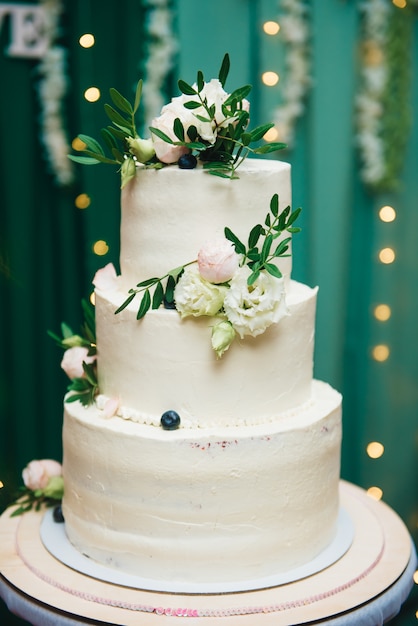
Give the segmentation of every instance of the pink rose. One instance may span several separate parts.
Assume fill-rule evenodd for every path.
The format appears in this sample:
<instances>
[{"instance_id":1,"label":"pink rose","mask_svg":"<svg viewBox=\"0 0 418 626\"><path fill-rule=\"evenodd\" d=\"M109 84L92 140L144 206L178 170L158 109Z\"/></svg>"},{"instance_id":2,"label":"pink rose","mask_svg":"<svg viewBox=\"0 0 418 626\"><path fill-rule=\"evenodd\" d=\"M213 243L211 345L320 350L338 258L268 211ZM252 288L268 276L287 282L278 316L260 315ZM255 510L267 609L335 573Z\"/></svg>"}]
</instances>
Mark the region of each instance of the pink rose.
<instances>
[{"instance_id":1,"label":"pink rose","mask_svg":"<svg viewBox=\"0 0 418 626\"><path fill-rule=\"evenodd\" d=\"M83 362L90 364L96 360L96 355L88 356L88 349L83 346L76 346L70 348L64 352L63 358L61 362L61 367L70 379L80 378L84 377Z\"/></svg>"},{"instance_id":2,"label":"pink rose","mask_svg":"<svg viewBox=\"0 0 418 626\"><path fill-rule=\"evenodd\" d=\"M92 281L94 286L100 290L104 291L116 288L117 284L117 276L115 268L112 263L108 263L107 265L97 271Z\"/></svg>"},{"instance_id":3,"label":"pink rose","mask_svg":"<svg viewBox=\"0 0 418 626\"><path fill-rule=\"evenodd\" d=\"M200 275L209 282L217 284L230 280L237 270L239 265L239 257L234 248L233 244L225 238L220 238L206 243L201 249L198 254L198 266Z\"/></svg>"},{"instance_id":4,"label":"pink rose","mask_svg":"<svg viewBox=\"0 0 418 626\"><path fill-rule=\"evenodd\" d=\"M61 476L62 472L61 464L56 461L48 459L42 460L34 460L29 463L23 471L22 474L23 482L27 488L33 491L45 489L52 477Z\"/></svg>"}]
</instances>

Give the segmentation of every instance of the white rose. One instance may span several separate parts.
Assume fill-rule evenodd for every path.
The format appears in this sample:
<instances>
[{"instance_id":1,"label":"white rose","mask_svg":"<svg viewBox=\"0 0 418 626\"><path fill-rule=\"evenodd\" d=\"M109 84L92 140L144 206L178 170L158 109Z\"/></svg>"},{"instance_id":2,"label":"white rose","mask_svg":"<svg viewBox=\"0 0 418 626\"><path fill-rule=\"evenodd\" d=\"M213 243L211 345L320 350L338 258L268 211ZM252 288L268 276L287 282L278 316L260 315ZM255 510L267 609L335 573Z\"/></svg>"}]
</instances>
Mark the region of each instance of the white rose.
<instances>
[{"instance_id":1,"label":"white rose","mask_svg":"<svg viewBox=\"0 0 418 626\"><path fill-rule=\"evenodd\" d=\"M61 476L62 472L61 464L56 461L49 459L45 459L43 460L35 460L30 462L25 468L22 473L23 482L27 488L33 491L45 489L52 477Z\"/></svg>"},{"instance_id":2,"label":"white rose","mask_svg":"<svg viewBox=\"0 0 418 626\"><path fill-rule=\"evenodd\" d=\"M225 238L219 238L212 241L207 242L200 250L198 254L198 266L200 274L205 280L215 284L226 282L232 278L238 268L239 262L239 258L232 243Z\"/></svg>"},{"instance_id":3,"label":"white rose","mask_svg":"<svg viewBox=\"0 0 418 626\"><path fill-rule=\"evenodd\" d=\"M151 126L161 131L174 141L179 141L174 132L174 122L176 118L180 119L185 129L185 139L187 142L187 128L194 123L194 116L183 106L182 97L173 98L170 104L164 106L159 117L152 119ZM175 146L163 140L153 133L152 136L155 152L157 157L161 162L169 164L177 162L182 155L188 153L189 149L185 146Z\"/></svg>"},{"instance_id":4,"label":"white rose","mask_svg":"<svg viewBox=\"0 0 418 626\"><path fill-rule=\"evenodd\" d=\"M81 346L77 346L69 348L65 352L61 364L62 368L71 380L84 377L83 362L90 364L96 360L96 355L88 356L88 351L87 347Z\"/></svg>"},{"instance_id":5,"label":"white rose","mask_svg":"<svg viewBox=\"0 0 418 626\"><path fill-rule=\"evenodd\" d=\"M109 290L116 288L117 284L117 276L115 268L112 263L108 263L107 265L100 269L96 272L92 282L94 286L100 290L104 291Z\"/></svg>"},{"instance_id":6,"label":"white rose","mask_svg":"<svg viewBox=\"0 0 418 626\"><path fill-rule=\"evenodd\" d=\"M175 287L174 296L176 307L182 318L190 315L197 316L205 315L212 316L216 315L222 307L225 295L228 287L215 285L202 278L197 267L194 265L186 268Z\"/></svg>"},{"instance_id":7,"label":"white rose","mask_svg":"<svg viewBox=\"0 0 418 626\"><path fill-rule=\"evenodd\" d=\"M288 314L286 305L283 279L278 279L263 271L253 285L248 286L247 279L251 272L248 266L241 267L231 280L230 287L224 301L224 310L227 317L241 338L247 335L256 336L263 333L272 323L277 323L280 319Z\"/></svg>"},{"instance_id":8,"label":"white rose","mask_svg":"<svg viewBox=\"0 0 418 626\"><path fill-rule=\"evenodd\" d=\"M226 101L230 94L224 91L222 85L218 79L213 79L208 83L206 83L201 93L202 98L206 98L209 107L215 105L215 113L214 117L215 125L212 131L217 127L222 127L234 122L237 118L233 117L225 117L222 108L225 101ZM249 112L249 101L244 99L242 102L242 109ZM212 143L216 140L216 135L212 134L212 141L209 136L205 137L201 136Z\"/></svg>"}]
</instances>

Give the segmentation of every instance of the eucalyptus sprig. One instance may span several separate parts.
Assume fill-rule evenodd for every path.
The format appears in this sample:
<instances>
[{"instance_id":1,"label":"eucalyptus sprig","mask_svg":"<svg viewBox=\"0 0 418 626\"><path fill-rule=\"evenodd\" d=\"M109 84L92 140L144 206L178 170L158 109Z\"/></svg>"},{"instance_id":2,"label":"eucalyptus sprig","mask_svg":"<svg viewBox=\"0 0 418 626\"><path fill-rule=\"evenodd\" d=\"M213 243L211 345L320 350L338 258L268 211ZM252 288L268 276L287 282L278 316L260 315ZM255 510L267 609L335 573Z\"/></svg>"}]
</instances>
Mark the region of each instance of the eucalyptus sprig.
<instances>
[{"instance_id":1,"label":"eucalyptus sprig","mask_svg":"<svg viewBox=\"0 0 418 626\"><path fill-rule=\"evenodd\" d=\"M168 272L163 276L158 278L154 277L143 281L137 284L136 288L132 288L128 291L129 296L114 313L117 314L124 310L134 299L138 294L143 293L138 310L137 315L138 320L142 319L150 309L157 309L164 303L165 308L175 308L174 301L174 290L178 279L186 267L197 261L191 261ZM152 288L154 291L151 297Z\"/></svg>"},{"instance_id":2,"label":"eucalyptus sprig","mask_svg":"<svg viewBox=\"0 0 418 626\"><path fill-rule=\"evenodd\" d=\"M300 207L292 213L289 205L279 214L279 199L278 194L274 194L270 203L270 210L265 219L264 225L258 224L251 229L248 239L248 248L227 226L224 230L225 237L232 242L237 253L243 256L242 265L247 265L251 270L247 283L251 286L258 278L263 269L276 278L281 278L282 274L279 268L272 261L280 257L291 256L287 253L291 237L287 237L279 242L276 247L272 247L276 240L285 232L293 234L298 232L302 229L293 226L301 211ZM263 238L263 243L259 245L260 236Z\"/></svg>"},{"instance_id":3,"label":"eucalyptus sprig","mask_svg":"<svg viewBox=\"0 0 418 626\"><path fill-rule=\"evenodd\" d=\"M237 178L235 171L250 153L260 155L264 155L285 148L286 144L277 142L273 142L256 147L250 147L254 143L259 142L269 129L273 127L272 123L260 125L250 131L246 131L249 121L249 113L244 106L244 101L251 91L251 85L245 85L233 91L223 103L220 109L225 119L220 125L216 119L216 104L209 105L207 99L204 95L205 83L203 72L198 70L195 87L182 80L178 80L178 86L182 94L196 98L184 102L183 106L189 110L195 110L203 108L205 115L196 113L195 118L200 122L209 123L215 131L216 139L214 144L202 140L195 125L191 125L186 129L178 116L174 121L173 131L178 141L174 140L161 130L151 126L150 131L164 141L172 145L186 147L196 154L197 158L204 163L204 169L211 174L225 178ZM225 54L218 76L219 81L223 88L229 73L230 65L229 55Z\"/></svg>"}]
</instances>

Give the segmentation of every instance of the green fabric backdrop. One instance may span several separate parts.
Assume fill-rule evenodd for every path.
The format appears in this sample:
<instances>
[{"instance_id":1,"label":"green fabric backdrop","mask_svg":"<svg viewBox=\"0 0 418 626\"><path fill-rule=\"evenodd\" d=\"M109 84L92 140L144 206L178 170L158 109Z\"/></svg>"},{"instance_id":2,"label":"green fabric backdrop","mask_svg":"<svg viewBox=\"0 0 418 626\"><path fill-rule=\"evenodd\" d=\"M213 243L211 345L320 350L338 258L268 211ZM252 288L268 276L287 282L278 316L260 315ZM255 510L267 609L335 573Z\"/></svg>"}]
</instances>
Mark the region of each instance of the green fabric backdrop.
<instances>
[{"instance_id":1,"label":"green fabric backdrop","mask_svg":"<svg viewBox=\"0 0 418 626\"><path fill-rule=\"evenodd\" d=\"M315 374L340 390L344 396L343 477L367 488L374 485L382 488L384 498L404 519L416 540L418 528L418 299L416 289L418 277L418 214L415 207L418 194L418 126L413 119L398 192L376 195L367 190L359 178L359 158L354 139L354 100L359 78L359 1L324 0L310 3L313 85L306 102L306 112L298 123L295 147L280 156L292 164L294 206L303 206L302 233L294 239L294 278L319 287L315 365ZM0 30L0 92L0 212L0 482L0 509L6 505L20 481L21 468L33 458L61 458L62 398L68 382L59 367L61 355L47 336L47 329L57 331L63 319L76 329L81 321L80 299L89 295L94 271L109 261L118 264L119 204L118 174L111 167L76 168L76 182L67 190L56 185L47 164L40 139L36 60L9 57L10 25L7 19ZM150 8L146 0L65 0L60 42L68 51L69 94L65 102L65 123L71 140L79 131L95 136L106 122L102 107L111 85L129 96L137 79L143 75L147 47L152 41L146 26ZM175 93L174 75L193 82L197 68L208 78L216 75L224 52L229 51L233 63L227 86L231 88L252 82L252 124L270 120L280 97L280 89L261 86L260 73L269 68L281 72L285 51L279 39L269 38L260 29L264 20L277 18L279 2L272 0L213 0L205 5L177 0L173 27L179 43L173 74L166 82L167 97ZM418 50L417 21L411 17L413 33L408 61L412 77L409 104L416 112L418 104ZM398 216L394 223L384 224L376 217L380 205L393 204ZM380 342L390 345L389 360L379 364L371 358L371 348ZM376 303L389 303L393 314L388 322L376 322L372 313ZM396 250L396 262L387 267L378 262L378 249L390 245ZM366 455L368 442L379 441L385 445L385 455L374 461ZM105 95L96 103L87 103L81 94L93 84ZM86 31L94 33L97 45L86 51L79 46L78 37ZM399 623L410 624L418 607L413 599L399 618ZM78 193L86 193L92 198L89 209L77 210L73 202ZM104 258L93 254L92 244L101 238L109 244L109 252Z\"/></svg>"}]
</instances>

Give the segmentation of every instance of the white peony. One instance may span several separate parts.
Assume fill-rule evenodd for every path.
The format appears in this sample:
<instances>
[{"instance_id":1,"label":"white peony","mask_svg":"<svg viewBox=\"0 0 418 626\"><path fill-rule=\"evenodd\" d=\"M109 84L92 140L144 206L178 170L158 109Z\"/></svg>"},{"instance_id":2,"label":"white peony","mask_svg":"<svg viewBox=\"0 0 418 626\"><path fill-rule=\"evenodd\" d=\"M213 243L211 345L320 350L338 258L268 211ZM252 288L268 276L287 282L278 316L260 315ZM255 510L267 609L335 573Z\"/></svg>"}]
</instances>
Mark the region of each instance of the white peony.
<instances>
[{"instance_id":1,"label":"white peony","mask_svg":"<svg viewBox=\"0 0 418 626\"><path fill-rule=\"evenodd\" d=\"M232 279L224 301L224 310L227 317L241 338L247 335L256 336L263 333L271 324L275 323L288 314L285 299L284 283L283 279L278 279L263 271L253 285L248 286L247 280L252 270L245 266L238 270Z\"/></svg>"},{"instance_id":2,"label":"white peony","mask_svg":"<svg viewBox=\"0 0 418 626\"><path fill-rule=\"evenodd\" d=\"M238 268L239 262L239 258L232 243L225 238L219 237L206 243L200 250L198 254L198 266L200 274L207 281L218 284L226 282L230 280Z\"/></svg>"},{"instance_id":3,"label":"white peony","mask_svg":"<svg viewBox=\"0 0 418 626\"><path fill-rule=\"evenodd\" d=\"M176 307L182 318L190 315L195 316L200 316L204 315L213 316L217 314L222 307L225 295L228 290L226 286L215 285L202 278L195 264L186 268L175 287L174 296Z\"/></svg>"},{"instance_id":4,"label":"white peony","mask_svg":"<svg viewBox=\"0 0 418 626\"><path fill-rule=\"evenodd\" d=\"M183 107L182 97L172 99L171 103L163 107L160 116L152 120L151 126L161 131L174 141L178 141L173 129L175 119L179 117L185 130L185 139L187 142L187 136L186 131L194 122L193 114ZM152 138L155 151L157 158L162 162L168 164L175 163L184 154L188 153L189 149L184 146L176 146L165 141L153 133Z\"/></svg>"}]
</instances>

